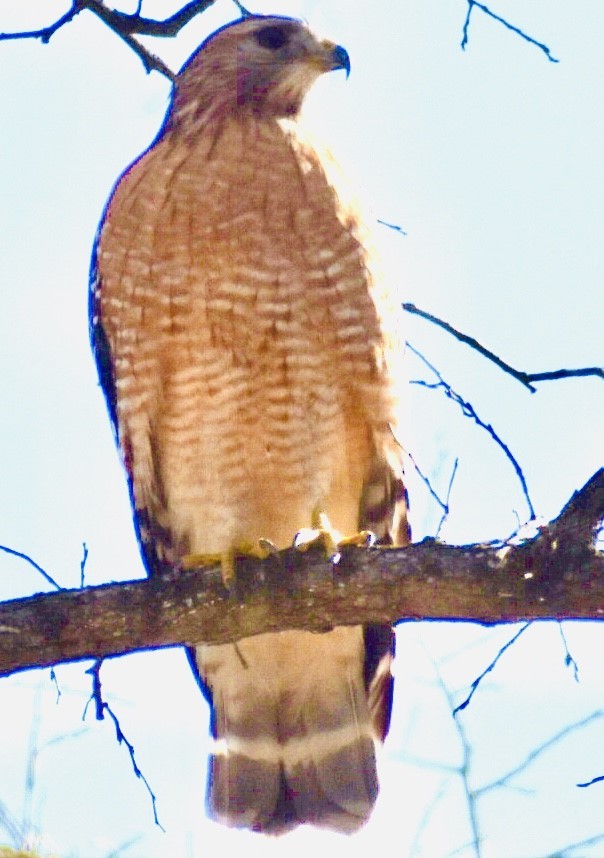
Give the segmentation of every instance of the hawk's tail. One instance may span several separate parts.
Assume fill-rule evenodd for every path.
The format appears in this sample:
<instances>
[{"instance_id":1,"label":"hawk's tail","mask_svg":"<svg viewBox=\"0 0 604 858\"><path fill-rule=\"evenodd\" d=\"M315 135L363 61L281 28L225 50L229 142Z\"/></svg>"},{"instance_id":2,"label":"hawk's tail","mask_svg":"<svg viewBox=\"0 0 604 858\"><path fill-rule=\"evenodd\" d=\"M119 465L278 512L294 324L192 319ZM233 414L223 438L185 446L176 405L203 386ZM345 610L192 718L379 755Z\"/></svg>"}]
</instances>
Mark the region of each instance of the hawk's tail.
<instances>
[{"instance_id":1,"label":"hawk's tail","mask_svg":"<svg viewBox=\"0 0 604 858\"><path fill-rule=\"evenodd\" d=\"M196 658L212 703L214 747L209 761L208 806L210 816L227 825L278 834L304 822L348 833L358 829L369 817L378 792L374 743L387 730L392 683L389 667L392 651L391 630L366 635L361 627L337 628L322 634L299 631L272 633L242 640L237 644L197 647ZM373 648L370 660L365 657L366 643ZM376 657L376 646L381 647L381 657Z\"/></svg>"}]
</instances>

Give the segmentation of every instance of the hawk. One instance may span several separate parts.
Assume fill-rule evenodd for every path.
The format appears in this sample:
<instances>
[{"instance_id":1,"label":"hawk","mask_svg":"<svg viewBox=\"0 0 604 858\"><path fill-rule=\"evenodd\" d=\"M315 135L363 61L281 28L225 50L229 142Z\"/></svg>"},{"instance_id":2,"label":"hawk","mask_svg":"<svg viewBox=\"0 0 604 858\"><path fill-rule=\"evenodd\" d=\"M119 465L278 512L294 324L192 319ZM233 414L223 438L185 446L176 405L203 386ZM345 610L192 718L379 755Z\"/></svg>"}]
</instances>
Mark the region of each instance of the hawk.
<instances>
[{"instance_id":1,"label":"hawk","mask_svg":"<svg viewBox=\"0 0 604 858\"><path fill-rule=\"evenodd\" d=\"M254 551L260 539L287 548L297 530L322 525L344 535L369 527L383 543L406 544L407 531L401 448L397 442L402 396L400 309L374 268L365 229L330 156L311 140L299 116L304 96L321 73L350 67L345 49L314 36L303 22L288 17L250 16L219 29L200 46L176 77L168 113L154 143L121 175L110 196L96 238L91 281L91 338L103 390L128 479L136 531L148 574L191 566L218 557L228 578L236 553ZM321 633L294 631L261 634L230 645L197 645L192 655L211 709L212 750L208 778L208 814L227 824L275 834L306 822L348 833L367 821L378 792L374 745L388 730L392 695L393 630L390 626L340 627Z\"/></svg>"}]
</instances>

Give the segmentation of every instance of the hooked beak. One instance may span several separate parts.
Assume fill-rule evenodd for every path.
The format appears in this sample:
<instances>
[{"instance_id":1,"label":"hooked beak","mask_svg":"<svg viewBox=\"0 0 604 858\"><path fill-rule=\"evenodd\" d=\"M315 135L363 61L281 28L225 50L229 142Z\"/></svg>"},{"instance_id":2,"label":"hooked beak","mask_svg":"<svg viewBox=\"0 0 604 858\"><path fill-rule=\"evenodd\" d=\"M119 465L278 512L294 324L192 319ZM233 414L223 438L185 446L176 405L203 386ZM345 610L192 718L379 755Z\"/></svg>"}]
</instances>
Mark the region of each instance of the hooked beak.
<instances>
[{"instance_id":1,"label":"hooked beak","mask_svg":"<svg viewBox=\"0 0 604 858\"><path fill-rule=\"evenodd\" d=\"M333 63L332 68L333 70L340 69L345 69L347 79L349 77L351 68L350 59L346 49L339 45L333 46L332 55L332 59Z\"/></svg>"},{"instance_id":2,"label":"hooked beak","mask_svg":"<svg viewBox=\"0 0 604 858\"><path fill-rule=\"evenodd\" d=\"M325 52L322 59L325 64L323 69L326 71L345 69L347 79L351 68L349 55L346 49L327 40L320 43Z\"/></svg>"}]
</instances>

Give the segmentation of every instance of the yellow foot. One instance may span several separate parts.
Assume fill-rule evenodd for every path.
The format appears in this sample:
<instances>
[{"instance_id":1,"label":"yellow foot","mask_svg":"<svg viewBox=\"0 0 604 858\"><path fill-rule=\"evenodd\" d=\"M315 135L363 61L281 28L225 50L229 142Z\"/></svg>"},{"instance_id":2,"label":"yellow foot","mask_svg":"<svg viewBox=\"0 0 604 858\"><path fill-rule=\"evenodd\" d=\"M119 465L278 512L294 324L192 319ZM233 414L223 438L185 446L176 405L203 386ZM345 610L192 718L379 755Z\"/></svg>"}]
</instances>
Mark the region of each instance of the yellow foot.
<instances>
[{"instance_id":1,"label":"yellow foot","mask_svg":"<svg viewBox=\"0 0 604 858\"><path fill-rule=\"evenodd\" d=\"M221 576L225 586L229 587L235 579L235 560L237 556L250 556L260 559L264 559L277 551L276 545L266 539L260 538L256 544L249 542L240 543L230 550L222 553L197 553L184 556L181 561L182 568L188 570L213 566L219 564L221 568Z\"/></svg>"},{"instance_id":2,"label":"yellow foot","mask_svg":"<svg viewBox=\"0 0 604 858\"><path fill-rule=\"evenodd\" d=\"M332 527L327 515L323 513L315 513L313 517L313 527L301 529L295 536L293 545L299 550L304 551L315 546L319 546L323 548L327 557L336 562L340 559L341 548L352 545L366 547L372 545L377 539L373 532L365 530L344 538L341 533Z\"/></svg>"}]
</instances>

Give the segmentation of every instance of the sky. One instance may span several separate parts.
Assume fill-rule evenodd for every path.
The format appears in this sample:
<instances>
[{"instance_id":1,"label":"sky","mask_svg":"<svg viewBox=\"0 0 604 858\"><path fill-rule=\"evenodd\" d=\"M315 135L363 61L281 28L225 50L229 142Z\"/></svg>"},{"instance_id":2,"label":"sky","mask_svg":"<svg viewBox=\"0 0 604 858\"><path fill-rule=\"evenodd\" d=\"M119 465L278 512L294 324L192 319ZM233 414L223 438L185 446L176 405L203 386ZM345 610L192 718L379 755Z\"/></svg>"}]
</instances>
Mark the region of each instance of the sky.
<instances>
[{"instance_id":1,"label":"sky","mask_svg":"<svg viewBox=\"0 0 604 858\"><path fill-rule=\"evenodd\" d=\"M598 0L491 0L491 8L549 47L558 64L475 8L466 52L460 48L466 0L375 0L280 0L249 3L251 10L303 16L312 28L348 48L353 74L325 75L308 98L307 119L337 155L375 220L375 236L387 275L401 296L476 338L519 370L534 371L602 364L602 273L604 266L604 121L601 106L603 4ZM538 858L556 854L585 858L602 854L602 843L563 853L564 845L602 834L603 783L581 791L575 784L604 773L603 630L595 623L564 623L566 642L579 667L579 683L565 663L565 646L557 624L534 624L507 652L456 723L450 711L517 628L484 628L473 624L413 623L398 627L397 686L392 730L381 761L382 791L372 822L352 839L306 829L276 842L225 829L206 821L203 812L208 713L180 651L146 653L105 663L102 684L155 794L164 834L154 825L150 799L108 721L81 720L91 684L83 663L56 668L60 698L48 671L31 671L0 681L0 801L17 820L30 816L32 836L43 853L69 858L201 856L210 849L245 849L249 855L361 854L389 843L403 856L474 856L460 769L465 760L471 790L493 783L567 726L594 717L537 756L506 788L484 790L477 803L483 858ZM2 65L0 160L0 544L28 553L65 587L79 586L83 542L87 545L86 582L93 584L142 576L124 481L89 350L86 313L88 268L93 238L107 196L118 174L153 140L167 107L170 86L157 72L146 76L138 59L91 15L83 13L44 45L36 41L0 42ZM595 378L543 383L535 395L427 322L408 316L408 339L499 434L521 463L537 515L549 521L602 463L602 384ZM510 463L492 441L440 393L410 384L408 447L437 490L445 494L455 460L459 460L442 537L453 544L505 537L529 516L526 501ZM175 70L209 32L237 15L232 3L220 0L174 40L148 40L154 50ZM5 3L0 8L0 32L49 24L67 7L59 2ZM28 564L0 552L0 599L30 595L47 587ZM434 533L441 514L412 470L409 480L415 538ZM31 808L23 801L31 736L38 750ZM145 2L144 14L161 18L177 6ZM407 365L411 380L431 377L411 353ZM378 219L399 225L407 235L376 224Z\"/></svg>"}]
</instances>

